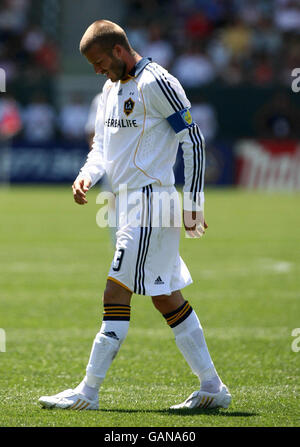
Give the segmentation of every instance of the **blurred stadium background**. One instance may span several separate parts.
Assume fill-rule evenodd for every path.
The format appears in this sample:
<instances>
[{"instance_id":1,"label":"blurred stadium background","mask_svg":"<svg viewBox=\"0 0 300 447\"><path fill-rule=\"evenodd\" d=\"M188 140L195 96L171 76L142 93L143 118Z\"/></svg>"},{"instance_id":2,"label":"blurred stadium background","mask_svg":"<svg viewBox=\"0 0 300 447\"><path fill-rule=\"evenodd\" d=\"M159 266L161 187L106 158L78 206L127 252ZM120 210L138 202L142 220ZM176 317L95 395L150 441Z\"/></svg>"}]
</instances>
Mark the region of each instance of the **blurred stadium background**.
<instances>
[{"instance_id":1,"label":"blurred stadium background","mask_svg":"<svg viewBox=\"0 0 300 447\"><path fill-rule=\"evenodd\" d=\"M0 138L1 144L0 183L72 183L88 151L87 138L85 127L92 99L101 89L105 78L95 75L78 50L79 41L86 27L97 18L106 18L121 24L127 32L132 45L140 54L150 57L171 71L183 84L191 101L193 116L200 126L207 142L206 185L241 185L247 188L259 188L273 190L295 190L300 188L300 94L292 91L292 70L300 65L300 6L298 0L116 0L109 2L102 0L2 0L0 8L0 66L6 73L6 92L0 94ZM180 150L175 168L178 183L184 180Z\"/></svg>"}]
</instances>

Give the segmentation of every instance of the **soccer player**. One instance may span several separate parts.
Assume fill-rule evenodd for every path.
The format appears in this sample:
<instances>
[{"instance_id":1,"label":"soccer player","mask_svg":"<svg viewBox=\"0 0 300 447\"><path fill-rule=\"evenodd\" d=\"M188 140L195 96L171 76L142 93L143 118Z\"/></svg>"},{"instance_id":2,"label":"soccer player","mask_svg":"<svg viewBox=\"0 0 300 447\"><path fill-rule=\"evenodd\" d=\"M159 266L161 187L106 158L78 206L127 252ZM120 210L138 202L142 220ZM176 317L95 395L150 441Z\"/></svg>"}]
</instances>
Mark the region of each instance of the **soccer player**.
<instances>
[{"instance_id":1,"label":"soccer player","mask_svg":"<svg viewBox=\"0 0 300 447\"><path fill-rule=\"evenodd\" d=\"M190 274L179 254L180 227L176 225L152 225L152 214L163 212L160 206L154 207L154 194L164 193L173 197L175 192L173 168L179 141L182 145L185 175L183 213L185 230L191 238L201 237L207 227L204 217L204 195L203 190L205 157L203 137L189 110L191 106L179 81L151 59L142 57L133 50L123 29L118 25L106 20L98 20L88 27L80 42L80 51L93 66L96 73L107 76L98 107L93 147L73 186L74 201L79 204L87 204L87 192L106 172L116 197L117 215L119 215L116 250L110 269L103 297L104 311L102 325L94 340L84 379L75 387L52 396L43 396L39 400L43 407L82 410L99 409L99 390L107 371L118 352L128 332L132 293L151 296L154 304L174 333L176 344L193 372L200 380L200 389L194 392L181 404L173 405L171 409L213 408L220 407L227 408L231 400L231 395L219 377L208 350L201 325L193 308L183 296L181 290L192 282ZM136 226L131 218L124 219L119 201L125 184L128 193L127 204L134 203L133 198L142 193L139 215L141 224ZM178 203L175 199L170 209L173 220L178 212Z\"/></svg>"}]
</instances>

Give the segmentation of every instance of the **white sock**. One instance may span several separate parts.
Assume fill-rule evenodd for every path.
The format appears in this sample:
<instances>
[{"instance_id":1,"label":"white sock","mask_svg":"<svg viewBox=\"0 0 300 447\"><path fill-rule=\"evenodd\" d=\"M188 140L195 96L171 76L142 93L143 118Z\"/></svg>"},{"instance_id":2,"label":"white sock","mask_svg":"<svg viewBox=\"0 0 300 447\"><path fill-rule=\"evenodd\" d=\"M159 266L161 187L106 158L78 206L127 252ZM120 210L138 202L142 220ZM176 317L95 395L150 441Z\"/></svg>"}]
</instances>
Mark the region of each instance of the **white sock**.
<instances>
[{"instance_id":1,"label":"white sock","mask_svg":"<svg viewBox=\"0 0 300 447\"><path fill-rule=\"evenodd\" d=\"M178 347L195 375L197 375L201 384L201 390L213 393L219 392L221 384L221 382L213 363L208 350L204 336L202 327L196 314L193 310L182 322L172 328L175 336L175 340Z\"/></svg>"},{"instance_id":2,"label":"white sock","mask_svg":"<svg viewBox=\"0 0 300 447\"><path fill-rule=\"evenodd\" d=\"M111 364L118 352L122 343L126 337L129 326L129 321L107 320L102 323L100 331L97 334L94 340L88 364L86 370L86 374L83 380L75 389L76 391L85 395L88 399L93 400L97 397L100 387Z\"/></svg>"}]
</instances>

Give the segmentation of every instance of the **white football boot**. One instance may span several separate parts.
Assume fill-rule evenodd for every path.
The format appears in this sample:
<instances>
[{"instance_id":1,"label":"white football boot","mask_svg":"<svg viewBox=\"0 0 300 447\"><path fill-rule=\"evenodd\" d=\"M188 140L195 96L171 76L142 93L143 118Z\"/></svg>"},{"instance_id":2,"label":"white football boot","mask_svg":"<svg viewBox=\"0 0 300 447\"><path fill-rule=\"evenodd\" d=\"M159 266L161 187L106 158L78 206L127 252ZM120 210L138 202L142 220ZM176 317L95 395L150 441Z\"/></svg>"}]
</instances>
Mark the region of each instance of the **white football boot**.
<instances>
[{"instance_id":1,"label":"white football boot","mask_svg":"<svg viewBox=\"0 0 300 447\"><path fill-rule=\"evenodd\" d=\"M76 392L72 389L69 389L62 392L52 396L43 396L39 398L39 401L44 408L56 408L74 410L99 410L99 403L98 399L92 401L82 394Z\"/></svg>"},{"instance_id":2,"label":"white football boot","mask_svg":"<svg viewBox=\"0 0 300 447\"><path fill-rule=\"evenodd\" d=\"M221 389L218 393L211 393L203 391L196 391L191 394L185 401L180 404L174 405L169 408L171 409L194 409L196 408L209 409L221 407L227 409L231 401L231 396L227 387L223 383Z\"/></svg>"}]
</instances>

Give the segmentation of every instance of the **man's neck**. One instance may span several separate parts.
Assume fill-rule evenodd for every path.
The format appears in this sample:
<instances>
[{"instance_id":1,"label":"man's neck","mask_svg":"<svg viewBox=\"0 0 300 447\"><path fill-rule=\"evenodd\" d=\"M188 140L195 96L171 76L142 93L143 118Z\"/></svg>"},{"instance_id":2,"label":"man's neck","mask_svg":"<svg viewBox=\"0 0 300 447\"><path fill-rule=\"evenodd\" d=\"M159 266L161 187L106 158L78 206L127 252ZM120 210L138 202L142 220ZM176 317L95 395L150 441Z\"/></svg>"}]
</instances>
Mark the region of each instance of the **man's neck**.
<instances>
[{"instance_id":1,"label":"man's neck","mask_svg":"<svg viewBox=\"0 0 300 447\"><path fill-rule=\"evenodd\" d=\"M122 80L123 80L127 79L129 74L131 71L135 66L142 58L138 53L135 52L131 52L129 57L128 60L127 64L127 68L126 73Z\"/></svg>"}]
</instances>

